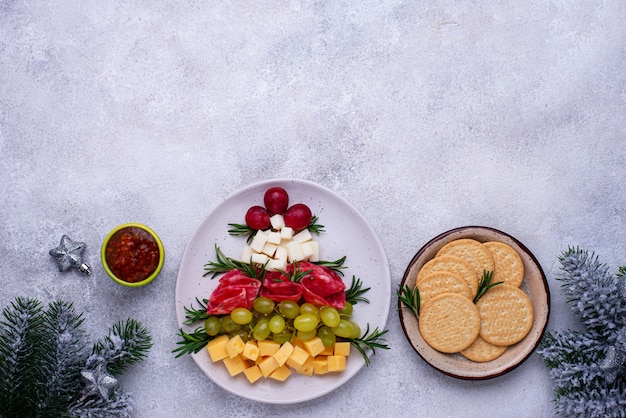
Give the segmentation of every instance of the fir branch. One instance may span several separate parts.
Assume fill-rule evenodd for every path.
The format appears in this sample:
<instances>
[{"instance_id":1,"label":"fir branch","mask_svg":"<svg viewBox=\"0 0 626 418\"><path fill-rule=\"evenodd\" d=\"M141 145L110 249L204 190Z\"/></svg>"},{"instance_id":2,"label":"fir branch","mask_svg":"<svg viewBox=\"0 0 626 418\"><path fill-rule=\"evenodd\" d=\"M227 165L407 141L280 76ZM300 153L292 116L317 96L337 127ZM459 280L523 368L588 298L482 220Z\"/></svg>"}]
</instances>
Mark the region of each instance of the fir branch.
<instances>
[{"instance_id":1,"label":"fir branch","mask_svg":"<svg viewBox=\"0 0 626 418\"><path fill-rule=\"evenodd\" d=\"M117 388L112 393L109 401L100 397L83 397L79 399L69 407L69 416L73 418L131 418L134 407L134 403L132 398L127 394L122 392Z\"/></svg>"},{"instance_id":2,"label":"fir branch","mask_svg":"<svg viewBox=\"0 0 626 418\"><path fill-rule=\"evenodd\" d=\"M371 302L366 298L361 295L367 293L371 288L369 287L362 290L362 281L354 275L353 274L350 287L346 291L346 301L351 303L353 305L357 304L359 301L367 303Z\"/></svg>"},{"instance_id":3,"label":"fir branch","mask_svg":"<svg viewBox=\"0 0 626 418\"><path fill-rule=\"evenodd\" d=\"M346 256L345 256L333 261L328 261L322 260L314 262L312 263L320 266L325 267L330 269L343 276L343 272L340 270L347 268L347 266L344 266L345 260L346 260Z\"/></svg>"},{"instance_id":4,"label":"fir branch","mask_svg":"<svg viewBox=\"0 0 626 418\"><path fill-rule=\"evenodd\" d=\"M108 335L96 343L93 348L91 359L92 362L98 357L103 358L106 363L106 368L111 374L116 375L123 373L131 365L140 362L146 355L149 350L152 346L152 339L147 329L137 321L132 319L124 321L119 321L110 328Z\"/></svg>"},{"instance_id":5,"label":"fir branch","mask_svg":"<svg viewBox=\"0 0 626 418\"><path fill-rule=\"evenodd\" d=\"M413 312L416 317L419 317L420 306L421 304L420 296L418 288L411 289L408 285L400 286L398 290L396 291L396 295L403 306Z\"/></svg>"},{"instance_id":6,"label":"fir branch","mask_svg":"<svg viewBox=\"0 0 626 418\"><path fill-rule=\"evenodd\" d=\"M473 301L474 304L490 289L494 287L505 282L500 281L500 282L491 283L493 276L493 271L488 271L484 270L483 275L480 280L478 286L477 293Z\"/></svg>"},{"instance_id":7,"label":"fir branch","mask_svg":"<svg viewBox=\"0 0 626 418\"><path fill-rule=\"evenodd\" d=\"M362 337L349 339L351 345L359 351L364 359L367 367L370 363L370 359L366 352L367 348L371 350L373 355L375 355L375 348L383 349L387 349L391 348L386 344L386 340L382 337L389 331L385 330L381 331L376 327L370 334L369 329L369 323L368 323L364 334Z\"/></svg>"},{"instance_id":8,"label":"fir branch","mask_svg":"<svg viewBox=\"0 0 626 418\"><path fill-rule=\"evenodd\" d=\"M208 335L203 327L198 327L191 333L186 333L181 327L178 334L181 338L181 340L177 341L178 348L172 350L172 353L177 353L175 357L178 358L186 354L194 354L200 352L208 343L213 337Z\"/></svg>"}]
</instances>

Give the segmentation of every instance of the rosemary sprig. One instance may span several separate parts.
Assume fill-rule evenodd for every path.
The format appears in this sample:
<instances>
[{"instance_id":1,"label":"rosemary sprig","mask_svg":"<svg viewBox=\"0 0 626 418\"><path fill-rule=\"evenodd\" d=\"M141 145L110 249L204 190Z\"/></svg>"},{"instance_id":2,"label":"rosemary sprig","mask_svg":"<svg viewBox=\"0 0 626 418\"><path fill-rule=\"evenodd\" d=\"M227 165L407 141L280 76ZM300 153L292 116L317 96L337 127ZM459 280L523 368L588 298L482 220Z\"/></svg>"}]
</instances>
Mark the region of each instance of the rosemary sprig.
<instances>
[{"instance_id":1,"label":"rosemary sprig","mask_svg":"<svg viewBox=\"0 0 626 418\"><path fill-rule=\"evenodd\" d=\"M473 301L475 303L490 289L493 287L503 283L502 281L494 283L490 283L493 278L493 271L488 271L484 270L483 275L479 282L477 293Z\"/></svg>"},{"instance_id":2,"label":"rosemary sprig","mask_svg":"<svg viewBox=\"0 0 626 418\"><path fill-rule=\"evenodd\" d=\"M193 323L198 321L207 319L209 316L207 313L207 305L208 299L204 299L201 301L196 297L196 301L200 306L200 308L184 307L186 320L183 322L185 325L189 325Z\"/></svg>"},{"instance_id":3,"label":"rosemary sprig","mask_svg":"<svg viewBox=\"0 0 626 418\"><path fill-rule=\"evenodd\" d=\"M227 225L231 228L227 231L230 235L237 236L242 236L246 237L246 243L250 243L254 236L257 230L251 228L246 224L230 223Z\"/></svg>"},{"instance_id":4,"label":"rosemary sprig","mask_svg":"<svg viewBox=\"0 0 626 418\"><path fill-rule=\"evenodd\" d=\"M343 276L343 272L340 270L347 268L347 266L344 266L345 260L346 260L346 256L345 256L333 261L328 261L322 260L314 262L312 263L321 266L326 267L334 271Z\"/></svg>"},{"instance_id":5,"label":"rosemary sprig","mask_svg":"<svg viewBox=\"0 0 626 418\"><path fill-rule=\"evenodd\" d=\"M311 233L313 233L319 236L321 232L324 232L324 225L319 224L318 221L318 217L314 214L310 223L308 227L307 227Z\"/></svg>"},{"instance_id":6,"label":"rosemary sprig","mask_svg":"<svg viewBox=\"0 0 626 418\"><path fill-rule=\"evenodd\" d=\"M302 279L311 273L312 273L312 270L300 270L299 266L298 266L297 262L294 262L294 268L291 273L284 272L285 275L289 278L291 282L300 283Z\"/></svg>"},{"instance_id":7,"label":"rosemary sprig","mask_svg":"<svg viewBox=\"0 0 626 418\"><path fill-rule=\"evenodd\" d=\"M407 285L403 286L400 286L396 293L399 300L403 305L414 313L416 317L419 317L419 312L421 303L419 291L416 286L413 290Z\"/></svg>"},{"instance_id":8,"label":"rosemary sprig","mask_svg":"<svg viewBox=\"0 0 626 418\"><path fill-rule=\"evenodd\" d=\"M180 346L172 351L172 353L176 353L176 359L186 354L193 354L199 352L206 347L207 343L214 337L208 335L203 327L199 327L192 333L187 333L181 329L179 329L179 335L182 339L175 343Z\"/></svg>"},{"instance_id":9,"label":"rosemary sprig","mask_svg":"<svg viewBox=\"0 0 626 418\"><path fill-rule=\"evenodd\" d=\"M211 279L215 278L218 274L227 272L232 270L237 269L254 278L258 278L259 273L255 267L251 264L244 263L238 260L225 256L219 247L215 244L216 257L217 261L212 261L204 265L205 272L202 277L212 274Z\"/></svg>"},{"instance_id":10,"label":"rosemary sprig","mask_svg":"<svg viewBox=\"0 0 626 418\"><path fill-rule=\"evenodd\" d=\"M369 329L369 324L368 322L365 333L362 337L357 338L353 338L349 340L352 346L356 348L362 355L365 360L366 367L370 365L370 360L365 350L370 348L372 351L372 355L375 355L375 348L386 349L391 348L386 344L386 340L382 337L389 331L385 330L381 331L376 327L370 334Z\"/></svg>"},{"instance_id":11,"label":"rosemary sprig","mask_svg":"<svg viewBox=\"0 0 626 418\"><path fill-rule=\"evenodd\" d=\"M353 305L357 304L359 301L369 303L370 301L366 298L362 296L364 294L372 288L368 288L362 289L362 282L358 277L357 279L353 274L350 287L346 291L346 301L351 303Z\"/></svg>"}]
</instances>

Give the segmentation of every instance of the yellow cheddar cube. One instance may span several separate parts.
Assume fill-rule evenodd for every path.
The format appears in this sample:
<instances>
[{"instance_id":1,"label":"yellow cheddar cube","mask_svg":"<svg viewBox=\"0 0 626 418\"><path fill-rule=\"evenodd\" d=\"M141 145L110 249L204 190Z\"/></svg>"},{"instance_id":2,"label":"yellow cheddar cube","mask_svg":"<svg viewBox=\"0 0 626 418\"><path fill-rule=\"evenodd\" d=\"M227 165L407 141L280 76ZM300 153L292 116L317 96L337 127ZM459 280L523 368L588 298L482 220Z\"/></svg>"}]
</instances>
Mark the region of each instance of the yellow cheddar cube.
<instances>
[{"instance_id":1,"label":"yellow cheddar cube","mask_svg":"<svg viewBox=\"0 0 626 418\"><path fill-rule=\"evenodd\" d=\"M243 357L252 361L256 361L259 356L260 351L256 342L254 341L248 341L244 346L242 354Z\"/></svg>"},{"instance_id":2,"label":"yellow cheddar cube","mask_svg":"<svg viewBox=\"0 0 626 418\"><path fill-rule=\"evenodd\" d=\"M273 356L280 348L280 344L271 340L261 340L263 341L258 341L259 355L260 357Z\"/></svg>"},{"instance_id":3,"label":"yellow cheddar cube","mask_svg":"<svg viewBox=\"0 0 626 418\"><path fill-rule=\"evenodd\" d=\"M346 358L345 356L337 355L327 356L327 360L328 372L337 372L344 371L346 367Z\"/></svg>"},{"instance_id":4,"label":"yellow cheddar cube","mask_svg":"<svg viewBox=\"0 0 626 418\"><path fill-rule=\"evenodd\" d=\"M313 366L314 374L318 374L319 375L328 373L328 365L327 356L318 356L313 359Z\"/></svg>"},{"instance_id":5,"label":"yellow cheddar cube","mask_svg":"<svg viewBox=\"0 0 626 418\"><path fill-rule=\"evenodd\" d=\"M265 377L269 376L271 373L279 367L279 365L275 358L272 356L268 356L270 357L265 357L264 359L257 363L257 364L263 375Z\"/></svg>"},{"instance_id":6,"label":"yellow cheddar cube","mask_svg":"<svg viewBox=\"0 0 626 418\"><path fill-rule=\"evenodd\" d=\"M254 383L255 382L263 376L261 371L257 365L254 365L242 371L250 383Z\"/></svg>"},{"instance_id":7,"label":"yellow cheddar cube","mask_svg":"<svg viewBox=\"0 0 626 418\"><path fill-rule=\"evenodd\" d=\"M334 355L339 355L344 356L346 357L350 355L351 343L349 342L336 342L334 348Z\"/></svg>"},{"instance_id":8,"label":"yellow cheddar cube","mask_svg":"<svg viewBox=\"0 0 626 418\"><path fill-rule=\"evenodd\" d=\"M240 356L237 356L233 358L227 357L223 359L223 362L231 376L235 376L247 369L248 365L246 361Z\"/></svg>"},{"instance_id":9,"label":"yellow cheddar cube","mask_svg":"<svg viewBox=\"0 0 626 418\"><path fill-rule=\"evenodd\" d=\"M314 373L314 367L313 363L314 359L313 357L309 356L307 360L305 362L300 368L296 369L296 372L307 376L312 376Z\"/></svg>"},{"instance_id":10,"label":"yellow cheddar cube","mask_svg":"<svg viewBox=\"0 0 626 418\"><path fill-rule=\"evenodd\" d=\"M269 378L280 381L284 381L291 375L291 371L288 367L283 365L274 370L269 376Z\"/></svg>"},{"instance_id":11,"label":"yellow cheddar cube","mask_svg":"<svg viewBox=\"0 0 626 418\"><path fill-rule=\"evenodd\" d=\"M286 364L296 370L302 368L306 361L311 357L305 349L299 346L295 346L291 354L287 360Z\"/></svg>"},{"instance_id":12,"label":"yellow cheddar cube","mask_svg":"<svg viewBox=\"0 0 626 418\"><path fill-rule=\"evenodd\" d=\"M290 342L284 342L286 343L282 344L280 348L273 356L276 360L278 362L279 366L283 366L288 359L292 353L294 349Z\"/></svg>"},{"instance_id":13,"label":"yellow cheddar cube","mask_svg":"<svg viewBox=\"0 0 626 418\"><path fill-rule=\"evenodd\" d=\"M303 350L305 347L302 340L298 337L296 336L291 340L291 344L295 347L300 346Z\"/></svg>"},{"instance_id":14,"label":"yellow cheddar cube","mask_svg":"<svg viewBox=\"0 0 626 418\"><path fill-rule=\"evenodd\" d=\"M327 355L325 356L333 355L334 353L334 346L327 347L325 346L324 350L317 355Z\"/></svg>"},{"instance_id":15,"label":"yellow cheddar cube","mask_svg":"<svg viewBox=\"0 0 626 418\"><path fill-rule=\"evenodd\" d=\"M316 336L310 340L303 342L303 344L310 355L314 357L324 351L325 347L322 341L319 337Z\"/></svg>"},{"instance_id":16,"label":"yellow cheddar cube","mask_svg":"<svg viewBox=\"0 0 626 418\"><path fill-rule=\"evenodd\" d=\"M239 335L236 335L228 340L225 347L228 354L228 357L233 358L237 356L242 353L244 348L245 344Z\"/></svg>"},{"instance_id":17,"label":"yellow cheddar cube","mask_svg":"<svg viewBox=\"0 0 626 418\"><path fill-rule=\"evenodd\" d=\"M226 345L229 339L227 335L222 335L215 338L209 342L206 346L210 357L212 362L216 362L225 358L228 357L228 353L226 350Z\"/></svg>"}]
</instances>

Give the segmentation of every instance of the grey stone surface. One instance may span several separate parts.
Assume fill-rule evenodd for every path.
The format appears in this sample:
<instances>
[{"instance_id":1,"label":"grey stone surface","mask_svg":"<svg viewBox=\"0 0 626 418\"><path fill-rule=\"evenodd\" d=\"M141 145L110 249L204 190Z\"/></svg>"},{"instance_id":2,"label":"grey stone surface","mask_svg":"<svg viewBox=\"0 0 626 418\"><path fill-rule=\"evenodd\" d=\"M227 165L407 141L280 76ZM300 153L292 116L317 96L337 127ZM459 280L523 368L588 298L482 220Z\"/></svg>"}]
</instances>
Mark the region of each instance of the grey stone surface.
<instances>
[{"instance_id":1,"label":"grey stone surface","mask_svg":"<svg viewBox=\"0 0 626 418\"><path fill-rule=\"evenodd\" d=\"M331 189L354 205L375 228L389 259L394 291L415 251L432 237L455 226L488 225L515 235L534 253L548 276L552 293L551 329L578 325L559 290L557 256L572 245L595 251L613 270L626 263L624 217L626 174L626 4L619 0L599 2L557 1L438 2L414 1L311 2L294 0L281 2L123 1L0 1L0 9L0 302L4 307L16 296L71 300L84 313L89 332L98 336L119 318L135 317L151 328L155 344L148 359L125 375L121 383L136 396L136 417L275 416L316 416L551 417L552 382L537 353L508 376L477 382L458 381L434 371L413 352L401 330L393 299L388 323L390 351L377 354L372 363L341 388L322 398L292 406L257 404L221 390L188 359L173 359L177 326L174 299L177 269L189 237L208 213L234 191L256 181L277 178L303 178ZM125 221L147 223L161 235L167 254L162 275L151 285L131 292L108 279L99 262L99 247L108 230ZM87 243L86 258L95 272L87 278L74 271L61 275L48 253L64 234Z\"/></svg>"}]
</instances>

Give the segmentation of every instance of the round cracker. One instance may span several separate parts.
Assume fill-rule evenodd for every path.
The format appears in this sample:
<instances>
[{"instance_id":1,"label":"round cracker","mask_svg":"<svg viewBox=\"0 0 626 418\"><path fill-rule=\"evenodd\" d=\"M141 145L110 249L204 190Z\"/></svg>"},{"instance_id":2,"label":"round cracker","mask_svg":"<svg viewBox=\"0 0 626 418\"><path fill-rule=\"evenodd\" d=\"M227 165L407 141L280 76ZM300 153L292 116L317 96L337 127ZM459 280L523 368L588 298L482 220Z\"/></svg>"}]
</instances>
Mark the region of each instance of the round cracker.
<instances>
[{"instance_id":1,"label":"round cracker","mask_svg":"<svg viewBox=\"0 0 626 418\"><path fill-rule=\"evenodd\" d=\"M423 279L430 274L437 271L448 271L458 275L466 281L472 293L472 298L476 295L478 287L479 279L471 263L459 257L450 255L441 255L430 260L422 266L417 275L416 282L418 286L422 279Z\"/></svg>"},{"instance_id":2,"label":"round cracker","mask_svg":"<svg viewBox=\"0 0 626 418\"><path fill-rule=\"evenodd\" d=\"M460 239L454 240L446 244L437 252L436 257L444 255L451 255L459 257L471 263L476 273L479 278L483 277L485 271L494 271L494 261L489 250L478 241L467 238Z\"/></svg>"},{"instance_id":3,"label":"round cracker","mask_svg":"<svg viewBox=\"0 0 626 418\"><path fill-rule=\"evenodd\" d=\"M522 340L529 332L533 323L533 306L528 296L520 288L510 285L502 284L489 289L479 300L476 305L480 315L480 335L486 341L495 345L512 345Z\"/></svg>"},{"instance_id":4,"label":"round cracker","mask_svg":"<svg viewBox=\"0 0 626 418\"><path fill-rule=\"evenodd\" d=\"M427 305L422 307L419 318L419 326L422 337L433 349L445 353L456 353L469 347L479 334L480 326L480 318L477 308L468 298L456 293L445 293L434 297Z\"/></svg>"},{"instance_id":5,"label":"round cracker","mask_svg":"<svg viewBox=\"0 0 626 418\"><path fill-rule=\"evenodd\" d=\"M457 293L463 295L469 299L473 299L470 288L465 280L459 276L451 272L445 271L436 271L424 277L417 285L419 292L421 304L425 305L434 297L440 294L447 293Z\"/></svg>"},{"instance_id":6,"label":"round cracker","mask_svg":"<svg viewBox=\"0 0 626 418\"><path fill-rule=\"evenodd\" d=\"M501 282L518 287L521 285L524 277L524 265L520 255L514 248L502 242L494 241L482 243L490 252L494 261L494 269L492 283Z\"/></svg>"},{"instance_id":7,"label":"round cracker","mask_svg":"<svg viewBox=\"0 0 626 418\"><path fill-rule=\"evenodd\" d=\"M479 335L469 347L460 352L463 356L470 360L477 362L487 362L495 359L501 356L506 350L508 346L499 346L488 343Z\"/></svg>"}]
</instances>

